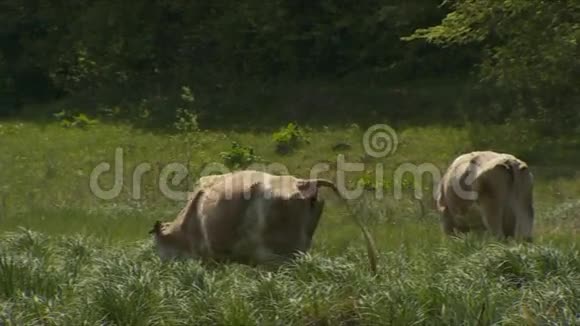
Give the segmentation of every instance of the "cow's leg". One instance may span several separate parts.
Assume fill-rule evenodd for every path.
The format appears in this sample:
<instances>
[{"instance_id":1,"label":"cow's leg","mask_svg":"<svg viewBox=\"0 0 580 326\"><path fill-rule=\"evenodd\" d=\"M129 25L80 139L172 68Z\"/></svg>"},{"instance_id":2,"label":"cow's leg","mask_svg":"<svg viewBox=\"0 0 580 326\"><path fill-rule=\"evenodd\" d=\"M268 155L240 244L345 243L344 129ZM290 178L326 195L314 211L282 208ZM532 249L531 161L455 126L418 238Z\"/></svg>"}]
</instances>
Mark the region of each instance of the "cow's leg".
<instances>
[{"instance_id":1,"label":"cow's leg","mask_svg":"<svg viewBox=\"0 0 580 326\"><path fill-rule=\"evenodd\" d=\"M503 227L503 231L506 238L514 237L515 235L516 219L514 212L509 208L511 207L505 207L504 209L503 222L502 220Z\"/></svg>"},{"instance_id":2,"label":"cow's leg","mask_svg":"<svg viewBox=\"0 0 580 326\"><path fill-rule=\"evenodd\" d=\"M441 226L444 233L449 236L453 236L457 237L463 234L470 232L470 228L467 226L457 222L457 217L449 208L445 208L442 213L441 220ZM455 213L460 214L464 214L465 208Z\"/></svg>"},{"instance_id":3,"label":"cow's leg","mask_svg":"<svg viewBox=\"0 0 580 326\"><path fill-rule=\"evenodd\" d=\"M468 233L472 231L476 231L478 229L473 229L469 226L463 225L455 225L455 230L456 234L464 234Z\"/></svg>"},{"instance_id":4,"label":"cow's leg","mask_svg":"<svg viewBox=\"0 0 580 326\"><path fill-rule=\"evenodd\" d=\"M503 240L505 237L503 221L504 215L504 204L496 195L488 194L484 196L480 196L479 201L479 205L481 209L482 216L483 222L487 230L491 233L498 238Z\"/></svg>"},{"instance_id":5,"label":"cow's leg","mask_svg":"<svg viewBox=\"0 0 580 326\"><path fill-rule=\"evenodd\" d=\"M451 236L455 234L455 225L453 221L453 217L450 212L448 208L445 208L442 214L441 219L441 223L442 229L445 234L449 236Z\"/></svg>"},{"instance_id":6,"label":"cow's leg","mask_svg":"<svg viewBox=\"0 0 580 326\"><path fill-rule=\"evenodd\" d=\"M531 204L527 204L526 206L516 206L514 210L514 218L515 226L514 237L528 242L532 242L532 237L534 217L534 210Z\"/></svg>"},{"instance_id":7,"label":"cow's leg","mask_svg":"<svg viewBox=\"0 0 580 326\"><path fill-rule=\"evenodd\" d=\"M267 248L262 246L263 247L257 247L254 251L252 257L252 261L257 265L265 265L273 267L278 267L288 261L290 257L274 253L273 251Z\"/></svg>"},{"instance_id":8,"label":"cow's leg","mask_svg":"<svg viewBox=\"0 0 580 326\"><path fill-rule=\"evenodd\" d=\"M313 237L315 232L317 228L323 211L324 205L324 201L314 201L312 205L312 213L308 216L308 220L304 221L306 222L305 238L303 240L304 243L299 246L301 251L305 252L310 249Z\"/></svg>"},{"instance_id":9,"label":"cow's leg","mask_svg":"<svg viewBox=\"0 0 580 326\"><path fill-rule=\"evenodd\" d=\"M521 188L515 190L511 195L510 208L511 208L514 216L514 238L530 242L532 241L532 236L534 220L533 194L531 189Z\"/></svg>"}]
</instances>

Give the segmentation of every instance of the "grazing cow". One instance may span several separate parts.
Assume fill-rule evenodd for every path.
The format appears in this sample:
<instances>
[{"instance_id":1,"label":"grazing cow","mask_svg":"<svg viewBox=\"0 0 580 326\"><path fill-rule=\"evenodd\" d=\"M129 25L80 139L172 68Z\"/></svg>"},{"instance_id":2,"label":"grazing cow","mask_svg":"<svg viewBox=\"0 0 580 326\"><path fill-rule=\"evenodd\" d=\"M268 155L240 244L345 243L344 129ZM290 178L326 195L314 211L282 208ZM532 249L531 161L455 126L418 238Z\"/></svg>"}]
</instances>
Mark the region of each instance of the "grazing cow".
<instances>
[{"instance_id":1,"label":"grazing cow","mask_svg":"<svg viewBox=\"0 0 580 326\"><path fill-rule=\"evenodd\" d=\"M164 223L157 221L150 233L154 234L157 250L162 259L178 257L209 258L221 261L235 261L248 264L279 263L299 252L305 252L309 249L324 206L324 201L318 197L319 187L329 187L340 195L339 191L332 182L324 179L300 179L290 175L278 176L258 171L246 170L214 176L202 177L199 181L185 208L181 211L173 222ZM365 237L373 271L376 269L376 250L368 232L363 225L359 223Z\"/></svg>"},{"instance_id":2,"label":"grazing cow","mask_svg":"<svg viewBox=\"0 0 580 326\"><path fill-rule=\"evenodd\" d=\"M487 151L476 151L461 155L454 160L442 178L437 191L436 200L437 208L442 214L442 229L447 234L452 234L456 232L467 232L471 230L487 230L499 238L513 237L531 241L534 219L533 196L533 176L526 163L512 155Z\"/></svg>"}]
</instances>

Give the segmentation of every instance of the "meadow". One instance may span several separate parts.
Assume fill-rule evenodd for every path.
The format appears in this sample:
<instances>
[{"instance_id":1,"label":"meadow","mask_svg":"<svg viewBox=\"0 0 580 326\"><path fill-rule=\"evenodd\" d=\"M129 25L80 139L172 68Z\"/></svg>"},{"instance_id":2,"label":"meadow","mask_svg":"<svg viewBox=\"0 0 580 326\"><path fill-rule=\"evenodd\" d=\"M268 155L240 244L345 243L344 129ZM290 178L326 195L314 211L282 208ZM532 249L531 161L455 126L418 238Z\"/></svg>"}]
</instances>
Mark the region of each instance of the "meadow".
<instances>
[{"instance_id":1,"label":"meadow","mask_svg":"<svg viewBox=\"0 0 580 326\"><path fill-rule=\"evenodd\" d=\"M515 122L500 125L456 124L411 124L394 126L399 143L395 151L382 158L366 156L362 141L367 125L345 124L303 126L304 143L288 154L277 154L272 134L286 124L270 125L270 129L202 128L186 118L172 130L155 130L80 117L78 125L53 121L0 120L0 325L412 325L573 325L580 322L580 200L579 143L577 139L544 139ZM347 173L349 186L364 185L369 192L349 203L370 228L380 252L378 276L369 273L362 236L348 216L350 210L331 193L323 192L327 203L311 252L278 270L232 264L206 266L194 261L161 263L153 251L148 231L156 219L172 220L184 203L163 197L158 185L164 182L163 167L170 163L181 163L190 173L187 180L170 188L188 190L204 167L213 162L283 164L289 173L306 177L314 164L327 162L331 169L320 176L335 179L337 155L342 154L347 162L363 163L366 171ZM422 199L415 199L413 178L402 179L403 198L394 198L394 172L402 163L431 164L443 171L454 157L464 152L482 149L513 152L529 162L535 177L536 224L534 244L504 243L476 234L453 240L442 235L433 206L431 179L425 178L421 184ZM119 195L111 199L98 198L89 186L90 174L102 161L114 165L115 149L123 148L123 181ZM373 189L377 164L383 164L385 199L375 200ZM136 198L133 171L141 163L151 164L139 185L140 197ZM111 170L98 180L104 190L115 184ZM242 145L242 150L233 148L232 142ZM377 118L374 123L390 123Z\"/></svg>"},{"instance_id":2,"label":"meadow","mask_svg":"<svg viewBox=\"0 0 580 326\"><path fill-rule=\"evenodd\" d=\"M10 1L0 4L0 325L547 325L580 325L580 78L580 0L547 1L425 0L361 1L231 0L209 1ZM326 169L319 175L363 192L344 202L326 188L320 194L327 202L310 251L278 269L185 261L162 263L154 252L149 231L156 220L171 221L185 204L177 195L192 189L197 178L211 167L238 168L261 167L308 178L313 167ZM534 243L500 242L480 233L454 238L444 237L432 195L436 180L457 155L477 150L508 152L527 162L534 176ZM368 226L379 250L378 274L371 273L362 234L352 219L354 214ZM370 127L382 123L394 128L387 138L376 138L376 145L390 148L376 157L363 142Z\"/></svg>"}]
</instances>

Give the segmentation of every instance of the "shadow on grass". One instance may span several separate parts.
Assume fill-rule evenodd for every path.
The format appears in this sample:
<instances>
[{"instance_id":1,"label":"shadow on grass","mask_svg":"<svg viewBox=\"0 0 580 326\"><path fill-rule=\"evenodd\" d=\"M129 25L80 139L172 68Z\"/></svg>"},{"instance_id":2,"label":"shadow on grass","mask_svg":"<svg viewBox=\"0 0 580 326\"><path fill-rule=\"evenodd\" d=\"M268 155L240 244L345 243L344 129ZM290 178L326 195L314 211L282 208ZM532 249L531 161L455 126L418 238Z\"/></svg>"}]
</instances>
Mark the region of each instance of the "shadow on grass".
<instances>
[{"instance_id":1,"label":"shadow on grass","mask_svg":"<svg viewBox=\"0 0 580 326\"><path fill-rule=\"evenodd\" d=\"M463 79L449 80L428 80L394 84L386 83L332 80L328 81L310 81L272 84L256 82L237 82L221 87L201 87L192 90L196 98L189 108L196 113L203 129L217 131L272 131L292 121L301 125L315 127L349 125L355 123L363 127L379 123L388 123L395 127L406 125L421 126L435 124L460 124L465 114L475 110L468 103L473 103L471 83ZM184 106L178 93L173 91L163 95L135 91L131 93L113 94L109 91L104 91L102 96L92 94L80 95L51 103L27 106L18 115L19 119L43 124L55 122L54 113L66 110L85 113L109 122L120 122L161 133L174 133L177 109Z\"/></svg>"}]
</instances>

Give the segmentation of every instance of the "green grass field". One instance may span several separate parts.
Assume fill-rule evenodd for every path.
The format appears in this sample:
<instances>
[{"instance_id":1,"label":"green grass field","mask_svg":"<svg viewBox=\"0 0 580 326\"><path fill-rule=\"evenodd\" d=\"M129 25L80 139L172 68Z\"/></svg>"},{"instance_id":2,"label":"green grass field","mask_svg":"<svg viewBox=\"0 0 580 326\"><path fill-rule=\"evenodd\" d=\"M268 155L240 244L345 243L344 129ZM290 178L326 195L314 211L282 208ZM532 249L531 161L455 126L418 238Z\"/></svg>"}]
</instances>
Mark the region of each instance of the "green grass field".
<instances>
[{"instance_id":1,"label":"green grass field","mask_svg":"<svg viewBox=\"0 0 580 326\"><path fill-rule=\"evenodd\" d=\"M176 325L379 325L485 325L499 323L509 325L573 325L580 322L580 238L580 174L577 163L580 158L580 143L575 139L545 140L514 125L406 126L396 130L399 143L396 152L382 159L366 157L361 143L365 128L354 125L306 128L310 142L287 156L275 153L272 131L229 131L207 130L177 133L155 132L122 125L100 123L83 128L65 128L56 123L4 121L0 125L0 325ZM348 162L365 163L366 172L346 174L351 187L359 180L371 180L376 164L383 164L386 183L385 200L374 200L371 193L352 202L371 229L380 250L379 275L373 278L368 270L362 237L348 217L348 210L330 193L323 193L328 202L311 253L276 271L237 265L203 266L194 261L162 264L154 254L147 232L155 219L172 220L184 203L166 199L158 189L162 167L169 163L181 163L192 173L188 181L171 188L187 190L207 163L223 161L220 153L230 151L232 140L253 148L259 162L284 164L290 173L306 177L315 163L327 162L334 169L320 176L335 178L337 154L342 153ZM453 240L442 236L432 204L430 180L423 181L424 198L419 202L412 199L412 180L403 180L404 198L393 199L392 174L402 163L430 163L442 170L460 153L481 149L511 151L529 162L535 175L535 205L537 213L534 244L501 243L475 235ZM97 199L89 187L90 172L101 162L114 163L115 148L124 149L123 183L120 195L110 200ZM140 199L134 199L133 170L141 163L149 163L152 169L143 176ZM113 173L105 173L99 182L105 190L113 185ZM331 150L339 142L349 143L353 148L339 152Z\"/></svg>"}]
</instances>

